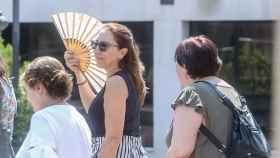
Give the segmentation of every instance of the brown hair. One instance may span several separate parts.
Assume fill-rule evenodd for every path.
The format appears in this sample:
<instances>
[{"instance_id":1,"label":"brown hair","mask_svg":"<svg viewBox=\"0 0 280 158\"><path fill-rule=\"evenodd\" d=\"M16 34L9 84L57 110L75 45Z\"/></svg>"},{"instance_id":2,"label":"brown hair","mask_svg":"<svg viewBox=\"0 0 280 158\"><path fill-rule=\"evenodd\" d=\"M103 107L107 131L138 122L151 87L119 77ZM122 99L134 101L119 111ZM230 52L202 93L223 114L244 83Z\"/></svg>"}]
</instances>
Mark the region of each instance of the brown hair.
<instances>
[{"instance_id":1,"label":"brown hair","mask_svg":"<svg viewBox=\"0 0 280 158\"><path fill-rule=\"evenodd\" d=\"M138 46L135 41L131 32L126 26L116 23L108 23L103 26L107 29L113 34L114 38L118 44L120 49L123 48L127 48L128 50L127 54L124 57L120 62L119 65L121 69L123 69L127 70L132 77L132 79L136 88L138 92L139 101L143 106L147 90L144 79L143 78L143 74L145 69L143 64L140 59L140 51Z\"/></svg>"},{"instance_id":2,"label":"brown hair","mask_svg":"<svg viewBox=\"0 0 280 158\"><path fill-rule=\"evenodd\" d=\"M23 80L29 87L33 88L36 84L41 83L44 85L50 97L54 98L58 98L65 99L69 97L72 91L72 82L70 78L70 75L66 72L64 67L61 62L56 59L52 57L45 56L43 57L39 57L33 60L23 75Z\"/></svg>"},{"instance_id":3,"label":"brown hair","mask_svg":"<svg viewBox=\"0 0 280 158\"><path fill-rule=\"evenodd\" d=\"M191 37L186 39L180 43L179 44L176 49L175 56L175 60L179 65L183 66L187 69L188 73L189 76L193 79L205 77L214 75L214 76L218 75L222 65L222 62L218 55L218 50L214 42L204 35L200 35L200 36Z\"/></svg>"}]
</instances>

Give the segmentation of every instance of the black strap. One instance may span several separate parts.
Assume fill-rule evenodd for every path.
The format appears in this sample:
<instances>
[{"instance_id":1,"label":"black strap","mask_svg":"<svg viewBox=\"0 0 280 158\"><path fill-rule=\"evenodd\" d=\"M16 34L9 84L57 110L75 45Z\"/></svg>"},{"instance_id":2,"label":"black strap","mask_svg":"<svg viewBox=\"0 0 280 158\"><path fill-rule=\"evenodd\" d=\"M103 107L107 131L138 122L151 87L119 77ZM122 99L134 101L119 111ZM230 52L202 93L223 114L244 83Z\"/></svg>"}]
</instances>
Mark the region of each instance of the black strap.
<instances>
[{"instance_id":1,"label":"black strap","mask_svg":"<svg viewBox=\"0 0 280 158\"><path fill-rule=\"evenodd\" d=\"M209 129L202 124L199 129L202 133L204 135L208 138L213 145L215 145L219 152L225 153L227 155L229 151L229 150L226 145L223 144ZM224 105L228 107L233 113L235 113L237 109L236 108L230 99L226 96L220 91L211 83L207 81L196 81L195 83L201 82L206 84L210 86L216 92L220 99L223 104Z\"/></svg>"},{"instance_id":2,"label":"black strap","mask_svg":"<svg viewBox=\"0 0 280 158\"><path fill-rule=\"evenodd\" d=\"M203 134L204 135L209 139L212 144L213 142L213 145L215 145L219 152L226 153L227 153L227 149L226 145L225 145L219 140L218 139L209 129L202 124L199 129Z\"/></svg>"}]
</instances>

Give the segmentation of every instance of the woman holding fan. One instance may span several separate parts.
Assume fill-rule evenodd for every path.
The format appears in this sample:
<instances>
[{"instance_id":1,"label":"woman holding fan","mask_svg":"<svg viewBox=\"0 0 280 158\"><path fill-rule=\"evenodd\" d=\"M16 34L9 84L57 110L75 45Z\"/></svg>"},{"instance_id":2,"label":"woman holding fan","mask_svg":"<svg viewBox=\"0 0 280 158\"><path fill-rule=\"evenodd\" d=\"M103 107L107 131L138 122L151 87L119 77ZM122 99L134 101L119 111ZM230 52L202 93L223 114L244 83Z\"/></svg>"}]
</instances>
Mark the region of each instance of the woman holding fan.
<instances>
[{"instance_id":1,"label":"woman holding fan","mask_svg":"<svg viewBox=\"0 0 280 158\"><path fill-rule=\"evenodd\" d=\"M97 38L91 43L94 50L97 66L106 70L108 78L107 79L105 85L101 91L97 93L91 87L88 81L80 69L80 58L74 55L74 52L68 51L65 52L65 58L66 64L74 73L76 77L82 104L89 115L92 129L93 141L93 156L101 158L130 158L139 157L143 158L147 157L141 143L140 132L140 114L141 106L143 105L146 93L146 86L143 77L144 66L140 60L138 47L135 42L131 31L123 25L115 23L109 23L104 25Z\"/></svg>"}]
</instances>

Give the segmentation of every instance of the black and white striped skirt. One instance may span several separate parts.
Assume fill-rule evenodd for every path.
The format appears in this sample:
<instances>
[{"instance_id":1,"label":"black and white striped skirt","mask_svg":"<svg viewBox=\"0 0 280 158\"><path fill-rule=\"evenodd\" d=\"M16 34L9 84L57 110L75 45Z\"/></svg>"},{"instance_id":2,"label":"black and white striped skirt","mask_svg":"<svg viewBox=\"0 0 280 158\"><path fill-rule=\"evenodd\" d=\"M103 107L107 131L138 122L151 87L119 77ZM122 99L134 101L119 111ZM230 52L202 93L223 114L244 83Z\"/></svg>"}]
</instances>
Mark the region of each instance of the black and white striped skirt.
<instances>
[{"instance_id":1,"label":"black and white striped skirt","mask_svg":"<svg viewBox=\"0 0 280 158\"><path fill-rule=\"evenodd\" d=\"M123 136L122 141L123 142L119 145L116 158L148 158L144 149L142 145L142 142L140 137L127 136ZM98 158L99 152L100 152L102 143L103 143L104 137L94 137L93 140L93 158Z\"/></svg>"}]
</instances>

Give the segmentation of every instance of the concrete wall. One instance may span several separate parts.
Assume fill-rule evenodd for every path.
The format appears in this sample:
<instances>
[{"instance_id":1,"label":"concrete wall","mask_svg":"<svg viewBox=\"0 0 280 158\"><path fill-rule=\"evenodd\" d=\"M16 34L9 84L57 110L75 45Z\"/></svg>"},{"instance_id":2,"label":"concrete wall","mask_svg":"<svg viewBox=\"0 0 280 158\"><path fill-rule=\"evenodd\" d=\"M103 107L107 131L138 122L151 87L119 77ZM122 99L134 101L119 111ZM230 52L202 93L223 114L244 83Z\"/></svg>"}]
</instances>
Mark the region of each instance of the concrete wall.
<instances>
[{"instance_id":1,"label":"concrete wall","mask_svg":"<svg viewBox=\"0 0 280 158\"><path fill-rule=\"evenodd\" d=\"M277 7L274 7L277 0L174 0L176 4L164 6L160 5L160 0L48 0L44 1L34 0L20 0L21 22L43 22L50 21L50 15L58 12L69 11L76 11L85 13L96 16L102 20L111 21L111 20L120 21L149 21L169 19L186 20L264 20L268 20L276 19L276 15ZM0 0L1 3L0 8L11 22L12 18L12 0Z\"/></svg>"}]
</instances>

